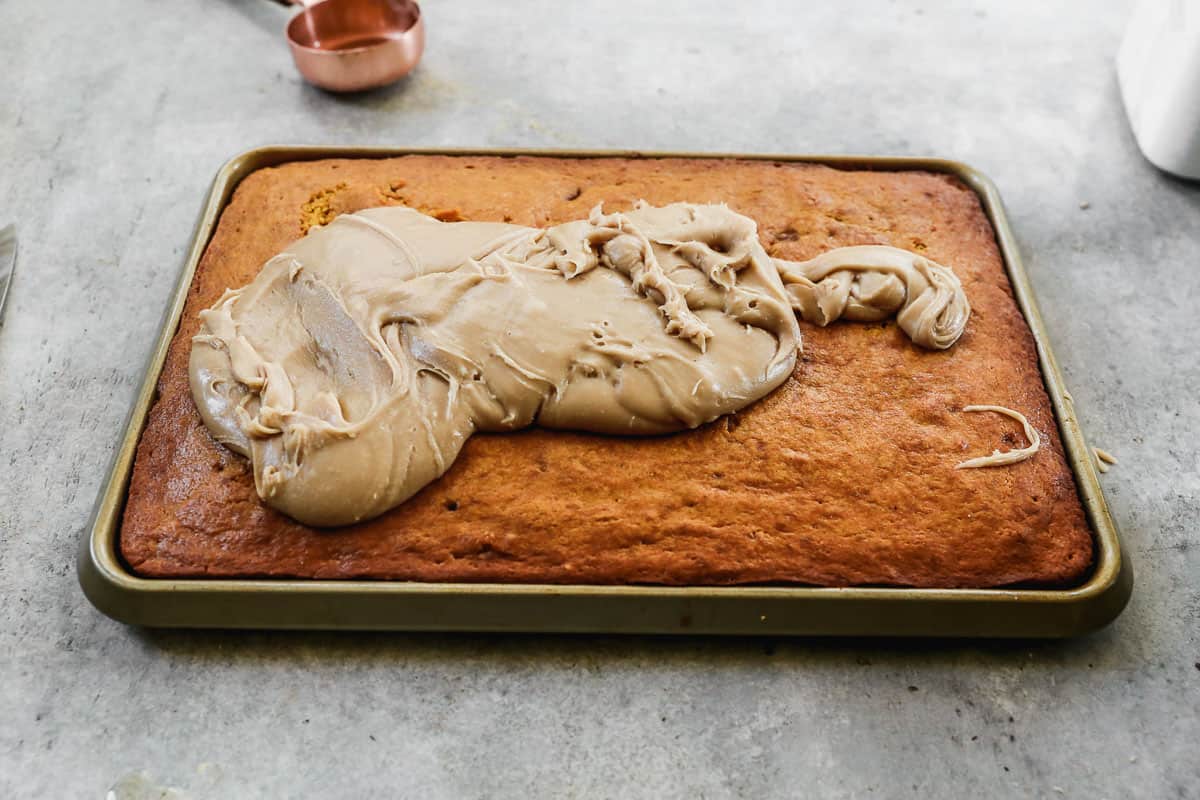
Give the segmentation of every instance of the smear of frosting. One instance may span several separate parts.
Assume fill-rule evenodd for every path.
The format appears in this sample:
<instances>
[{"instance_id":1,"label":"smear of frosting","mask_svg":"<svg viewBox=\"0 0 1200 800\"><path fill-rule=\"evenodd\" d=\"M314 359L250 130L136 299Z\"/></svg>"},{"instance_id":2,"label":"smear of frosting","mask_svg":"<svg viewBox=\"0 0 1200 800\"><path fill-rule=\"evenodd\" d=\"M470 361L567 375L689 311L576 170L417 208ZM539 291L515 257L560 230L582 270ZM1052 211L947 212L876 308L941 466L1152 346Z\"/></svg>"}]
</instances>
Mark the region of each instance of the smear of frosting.
<instances>
[{"instance_id":1,"label":"smear of frosting","mask_svg":"<svg viewBox=\"0 0 1200 800\"><path fill-rule=\"evenodd\" d=\"M1092 446L1092 450L1097 468L1102 473L1107 473L1110 467L1119 463L1117 458L1110 453L1098 447Z\"/></svg>"},{"instance_id":2,"label":"smear of frosting","mask_svg":"<svg viewBox=\"0 0 1200 800\"><path fill-rule=\"evenodd\" d=\"M993 412L1007 416L1021 423L1029 443L1025 448L1003 451L996 449L989 455L970 459L956 465L956 469L979 468L1014 464L1032 457L1040 448L1040 434L1020 412L999 405L970 405L963 408L963 412Z\"/></svg>"},{"instance_id":3,"label":"smear of frosting","mask_svg":"<svg viewBox=\"0 0 1200 800\"><path fill-rule=\"evenodd\" d=\"M217 440L251 459L258 493L267 504L308 525L329 526L363 521L398 505L445 472L473 432L514 430L531 425L614 434L655 434L693 428L744 407L772 391L792 373L801 338L794 312L822 326L838 318L877 320L896 313L900 326L918 345L946 349L960 337L971 309L952 271L913 253L882 246L842 248L805 262L774 261L762 248L754 221L719 205L674 204L658 208L641 203L625 214L593 209L588 218L543 229L486 222L442 222L405 207L376 208L335 218L272 258L249 285L228 292L202 315L190 360L191 389L204 421Z\"/></svg>"}]
</instances>

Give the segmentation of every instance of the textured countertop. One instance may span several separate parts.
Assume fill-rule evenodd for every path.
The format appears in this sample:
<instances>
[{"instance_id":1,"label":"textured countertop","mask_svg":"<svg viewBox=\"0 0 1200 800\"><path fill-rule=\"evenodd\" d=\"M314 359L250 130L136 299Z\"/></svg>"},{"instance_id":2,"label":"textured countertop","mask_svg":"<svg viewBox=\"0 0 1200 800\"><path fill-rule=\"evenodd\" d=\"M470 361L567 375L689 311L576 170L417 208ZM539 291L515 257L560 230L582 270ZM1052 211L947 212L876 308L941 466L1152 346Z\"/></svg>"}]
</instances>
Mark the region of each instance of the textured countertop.
<instances>
[{"instance_id":1,"label":"textured countertop","mask_svg":"<svg viewBox=\"0 0 1200 800\"><path fill-rule=\"evenodd\" d=\"M428 51L420 70L397 88L341 99L301 84L279 34L287 12L262 0L181 4L8 1L0 5L0 219L18 222L22 251L0 340L0 794L20 797L163 797L276 797L936 797L1200 797L1200 357L1195 318L1200 295L1200 187L1162 175L1141 159L1122 112L1112 64L1128 4L1059 0L1011 2L806 4L670 2L427 2ZM991 175L1004 196L1086 435L1121 459L1102 480L1137 576L1134 598L1122 617L1099 634L1061 644L484 636L244 634L136 631L109 620L89 606L74 579L76 547L132 399L208 182L231 154L264 143L575 147L932 155L963 159Z\"/></svg>"}]
</instances>

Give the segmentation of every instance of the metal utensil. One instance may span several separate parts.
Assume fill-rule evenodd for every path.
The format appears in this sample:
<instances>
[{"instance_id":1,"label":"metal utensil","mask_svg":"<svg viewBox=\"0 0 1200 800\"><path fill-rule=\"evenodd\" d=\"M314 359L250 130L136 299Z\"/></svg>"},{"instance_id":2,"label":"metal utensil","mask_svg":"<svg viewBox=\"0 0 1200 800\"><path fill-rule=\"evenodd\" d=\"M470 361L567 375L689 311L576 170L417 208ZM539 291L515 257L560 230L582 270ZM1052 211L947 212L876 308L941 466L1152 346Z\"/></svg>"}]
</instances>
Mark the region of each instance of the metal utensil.
<instances>
[{"instance_id":1,"label":"metal utensil","mask_svg":"<svg viewBox=\"0 0 1200 800\"><path fill-rule=\"evenodd\" d=\"M289 21L286 32L295 64L304 78L312 84L330 91L348 92L380 87L394 82L411 72L420 59L424 48L424 26L418 3L411 0L274 0L282 4L303 6L304 10Z\"/></svg>"},{"instance_id":2,"label":"metal utensil","mask_svg":"<svg viewBox=\"0 0 1200 800\"><path fill-rule=\"evenodd\" d=\"M15 226L11 224L0 230L0 323L2 323L5 304L11 279L14 272L17 252L17 240Z\"/></svg>"}]
</instances>

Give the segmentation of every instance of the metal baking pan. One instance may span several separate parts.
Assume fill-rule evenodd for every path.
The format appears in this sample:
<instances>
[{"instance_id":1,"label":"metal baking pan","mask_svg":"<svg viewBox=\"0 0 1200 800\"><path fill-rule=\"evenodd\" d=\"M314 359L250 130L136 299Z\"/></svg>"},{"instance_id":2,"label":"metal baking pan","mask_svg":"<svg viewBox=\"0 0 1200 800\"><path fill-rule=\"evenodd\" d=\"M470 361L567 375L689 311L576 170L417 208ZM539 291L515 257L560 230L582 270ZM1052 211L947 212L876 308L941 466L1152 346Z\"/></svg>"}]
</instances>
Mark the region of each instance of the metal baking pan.
<instances>
[{"instance_id":1,"label":"metal baking pan","mask_svg":"<svg viewBox=\"0 0 1200 800\"><path fill-rule=\"evenodd\" d=\"M115 619L135 625L181 627L709 634L995 637L1065 637L1088 633L1112 621L1124 607L1132 589L1132 576L1042 322L996 187L987 177L963 163L921 158L520 150L470 150L272 146L250 150L235 157L219 170L201 213L188 254L114 460L81 543L77 572L84 592L97 608ZM376 581L151 579L135 576L119 558L117 544L136 447L147 420L170 341L178 326L192 277L223 210L238 183L255 170L288 162L329 158L385 158L407 154L602 157L723 157L818 163L841 169L922 170L953 174L977 192L994 229L1018 303L1034 334L1045 383L1095 540L1095 564L1085 584L1069 589L950 589L775 587L687 587L429 583Z\"/></svg>"}]
</instances>

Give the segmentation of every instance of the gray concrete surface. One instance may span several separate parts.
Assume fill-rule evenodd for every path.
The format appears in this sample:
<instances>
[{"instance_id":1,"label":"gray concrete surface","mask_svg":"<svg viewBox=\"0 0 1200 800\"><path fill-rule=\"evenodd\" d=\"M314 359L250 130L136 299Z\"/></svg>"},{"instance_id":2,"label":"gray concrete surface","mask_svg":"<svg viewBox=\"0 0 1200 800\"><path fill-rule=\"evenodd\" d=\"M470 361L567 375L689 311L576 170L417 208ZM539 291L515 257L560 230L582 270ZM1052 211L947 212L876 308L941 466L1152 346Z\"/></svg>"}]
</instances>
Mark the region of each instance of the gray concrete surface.
<instances>
[{"instance_id":1,"label":"gray concrete surface","mask_svg":"<svg viewBox=\"0 0 1200 800\"><path fill-rule=\"evenodd\" d=\"M0 342L0 787L3 797L124 797L259 797L933 797L1200 798L1200 465L1200 336L1200 187L1163 176L1141 159L1122 115L1112 64L1128 4L1059 0L802 4L696 2L506 3L428 0L429 48L421 70L397 88L352 98L329 97L300 83L278 33L287 13L263 0L181 3L0 1L0 219L19 223L22 253ZM225 158L248 147L269 142L566 146L937 155L966 159L994 177L1005 196L1087 434L1122 460L1103 481L1138 575L1126 614L1099 635L1064 643L941 643L140 632L93 611L75 584L74 554L209 181Z\"/></svg>"}]
</instances>

